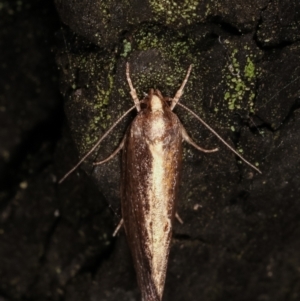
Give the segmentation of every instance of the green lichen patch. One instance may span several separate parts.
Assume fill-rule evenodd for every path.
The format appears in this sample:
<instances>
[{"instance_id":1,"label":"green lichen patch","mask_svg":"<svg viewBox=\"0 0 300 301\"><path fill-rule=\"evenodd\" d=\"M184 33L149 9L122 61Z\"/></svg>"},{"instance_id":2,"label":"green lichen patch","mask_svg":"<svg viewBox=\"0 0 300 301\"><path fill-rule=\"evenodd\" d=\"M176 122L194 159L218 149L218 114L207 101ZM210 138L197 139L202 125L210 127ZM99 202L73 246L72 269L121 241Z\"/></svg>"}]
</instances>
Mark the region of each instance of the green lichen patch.
<instances>
[{"instance_id":1,"label":"green lichen patch","mask_svg":"<svg viewBox=\"0 0 300 301\"><path fill-rule=\"evenodd\" d=\"M66 56L68 63L68 67L64 69L63 76L63 83L66 87L65 93L68 95L66 105L66 112L73 137L78 148L80 154L87 152L99 137L99 131L106 128L111 118L108 108L112 91L114 87L114 69L115 59L111 57L101 55L96 53L84 54L76 54L69 52Z\"/></svg>"},{"instance_id":2,"label":"green lichen patch","mask_svg":"<svg viewBox=\"0 0 300 301\"><path fill-rule=\"evenodd\" d=\"M223 69L223 81L226 88L224 91L224 103L231 111L235 110L252 113L254 112L254 101L256 94L255 84L259 73L254 63L255 55L252 48L248 45L246 40L244 45L240 45L239 49L231 42L227 40L224 43L228 53L228 60L226 65Z\"/></svg>"},{"instance_id":3,"label":"green lichen patch","mask_svg":"<svg viewBox=\"0 0 300 301\"><path fill-rule=\"evenodd\" d=\"M126 58L129 54L130 53L132 48L131 49L131 45L130 41L129 41L125 39L123 41L123 52L119 55Z\"/></svg>"},{"instance_id":4,"label":"green lichen patch","mask_svg":"<svg viewBox=\"0 0 300 301\"><path fill-rule=\"evenodd\" d=\"M191 24L198 19L199 19L199 15L198 10L199 1L195 0L174 1L172 0L149 0L150 6L154 14L154 19L157 21L161 20L165 20L166 24L168 25L172 24L176 24L176 26L180 26L187 25Z\"/></svg>"}]
</instances>

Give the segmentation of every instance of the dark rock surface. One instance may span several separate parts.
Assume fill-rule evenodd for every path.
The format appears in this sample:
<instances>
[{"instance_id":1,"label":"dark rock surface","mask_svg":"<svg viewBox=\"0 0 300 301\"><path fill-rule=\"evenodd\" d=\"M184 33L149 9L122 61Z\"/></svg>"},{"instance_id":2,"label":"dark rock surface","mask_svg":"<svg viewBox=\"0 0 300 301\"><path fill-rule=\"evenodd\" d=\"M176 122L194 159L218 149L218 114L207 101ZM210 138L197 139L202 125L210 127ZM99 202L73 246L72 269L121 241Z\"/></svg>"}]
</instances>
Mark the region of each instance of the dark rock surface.
<instances>
[{"instance_id":1,"label":"dark rock surface","mask_svg":"<svg viewBox=\"0 0 300 301\"><path fill-rule=\"evenodd\" d=\"M120 218L119 203L120 157L94 169L91 162L107 157L117 146L135 114L127 116L84 164L61 185L56 182L132 104L125 77L125 62L130 61L132 78L140 98L150 87L156 87L166 96L174 96L190 63L195 65L181 101L195 111L264 173L260 175L242 163L200 124L180 108L175 110L191 136L203 147L211 148L218 144L220 151L215 154L202 154L189 146L185 147L178 211L185 223L181 226L176 222L163 300L247 301L258 300L300 300L300 208L299 203L300 185L300 6L298 1L151 1L103 1L97 0L55 1L61 21L52 2L32 0L26 2L5 0L0 2L1 73L0 108L0 301L21 300L111 300L140 300L135 275L123 230L115 239L111 235Z\"/></svg>"}]
</instances>

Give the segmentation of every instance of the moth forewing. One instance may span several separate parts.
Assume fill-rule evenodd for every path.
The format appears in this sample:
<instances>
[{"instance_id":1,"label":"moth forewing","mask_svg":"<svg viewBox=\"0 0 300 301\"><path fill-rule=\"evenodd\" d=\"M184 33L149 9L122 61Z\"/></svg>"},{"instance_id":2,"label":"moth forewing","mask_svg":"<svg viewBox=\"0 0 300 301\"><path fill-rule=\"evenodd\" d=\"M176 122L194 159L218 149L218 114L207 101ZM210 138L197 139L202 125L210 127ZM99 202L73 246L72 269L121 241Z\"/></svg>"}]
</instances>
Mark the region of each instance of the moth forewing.
<instances>
[{"instance_id":1,"label":"moth forewing","mask_svg":"<svg viewBox=\"0 0 300 301\"><path fill-rule=\"evenodd\" d=\"M170 248L180 172L182 153L182 146L181 125L177 117L159 96L156 91L150 91L146 110L142 110L132 123L128 132L122 158L122 187L121 204L125 230L134 261L137 277L143 300L148 301L152 300L159 301L162 297Z\"/></svg>"}]
</instances>

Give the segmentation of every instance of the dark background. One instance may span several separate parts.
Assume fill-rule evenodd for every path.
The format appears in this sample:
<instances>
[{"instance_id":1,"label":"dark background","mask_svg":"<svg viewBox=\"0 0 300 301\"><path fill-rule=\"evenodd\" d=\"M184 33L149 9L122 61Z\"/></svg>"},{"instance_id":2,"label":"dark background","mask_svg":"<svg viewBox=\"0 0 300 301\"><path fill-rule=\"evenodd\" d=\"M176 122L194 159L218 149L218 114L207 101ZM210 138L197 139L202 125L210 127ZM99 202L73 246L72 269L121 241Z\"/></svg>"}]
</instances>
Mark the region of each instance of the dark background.
<instances>
[{"instance_id":1,"label":"dark background","mask_svg":"<svg viewBox=\"0 0 300 301\"><path fill-rule=\"evenodd\" d=\"M111 235L120 218L118 207L118 181L120 165L118 159L106 166L92 171L89 163L59 186L57 181L76 161L102 131L131 104L124 76L125 60L131 61L133 77L140 93L155 85L165 93L174 94L192 58L196 57L194 74L184 100L203 116L232 144L242 149L251 162L258 162L262 175L239 163L233 155L222 149L217 156L206 157L187 146L185 153L179 209L184 225L176 224L165 289L164 300L300 300L300 272L299 139L300 117L299 113L300 53L300 4L296 1L220 1L210 5L208 1L188 3L188 8L195 5L199 12L193 18L189 9L169 7L173 20L151 5L152 1L110 2L109 10L97 1L56 1L60 17L52 1L0 1L0 257L0 300L140 300L135 275L123 230L116 239ZM243 106L231 112L223 102L224 94L231 86L222 74L230 75L230 65L238 59L243 77L248 55L258 71L244 80L249 89L243 88ZM218 142L178 109L178 115L201 146L213 146ZM131 115L97 154L102 158L113 149L122 136L130 120ZM254 111L246 100L251 98L251 91L254 96ZM90 123L99 115L100 121ZM236 58L231 55L238 48ZM132 47L126 50L128 41Z\"/></svg>"}]
</instances>

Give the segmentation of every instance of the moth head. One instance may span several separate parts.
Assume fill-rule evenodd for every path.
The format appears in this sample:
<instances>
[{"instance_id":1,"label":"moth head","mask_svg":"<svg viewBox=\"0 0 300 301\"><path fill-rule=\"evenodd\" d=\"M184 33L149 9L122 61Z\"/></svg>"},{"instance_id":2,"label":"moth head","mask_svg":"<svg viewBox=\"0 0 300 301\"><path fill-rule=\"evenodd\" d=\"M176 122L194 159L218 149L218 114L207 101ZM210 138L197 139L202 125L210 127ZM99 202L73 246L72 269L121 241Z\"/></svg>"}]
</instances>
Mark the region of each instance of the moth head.
<instances>
[{"instance_id":1,"label":"moth head","mask_svg":"<svg viewBox=\"0 0 300 301\"><path fill-rule=\"evenodd\" d=\"M159 90L155 89L150 89L150 90L146 98L147 107L153 112L158 111L159 111L163 112L166 106L166 102L165 102L164 98Z\"/></svg>"}]
</instances>

